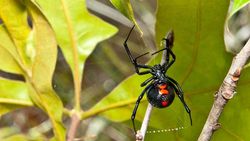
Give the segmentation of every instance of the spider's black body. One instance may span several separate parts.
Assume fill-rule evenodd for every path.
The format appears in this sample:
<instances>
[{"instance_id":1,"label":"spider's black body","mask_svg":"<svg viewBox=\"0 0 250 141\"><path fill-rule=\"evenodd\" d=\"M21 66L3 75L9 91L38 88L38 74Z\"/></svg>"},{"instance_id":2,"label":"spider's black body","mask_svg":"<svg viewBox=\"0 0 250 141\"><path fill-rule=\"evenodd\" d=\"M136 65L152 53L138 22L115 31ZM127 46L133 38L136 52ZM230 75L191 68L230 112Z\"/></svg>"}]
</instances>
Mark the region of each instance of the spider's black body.
<instances>
[{"instance_id":1,"label":"spider's black body","mask_svg":"<svg viewBox=\"0 0 250 141\"><path fill-rule=\"evenodd\" d=\"M135 105L131 118L133 125L135 133L136 131L135 125L134 121L139 104L145 93L147 93L147 98L150 104L155 107L160 108L164 108L170 106L173 101L175 96L174 92L175 92L183 104L190 118L190 122L192 126L192 123L191 112L184 100L183 93L183 92L177 81L166 75L166 73L168 69L175 61L175 56L171 49L173 45L174 36L172 31L167 34L166 38L162 38L165 43L165 48L162 49L151 54L153 55L165 50L164 54L165 60L166 61L162 64L157 64L153 66L142 64L137 63L137 59L147 54L148 54L148 52L141 55L135 58L134 59L128 47L127 42L132 31L134 27L130 30L130 31L124 43L124 46L127 53L131 62L134 66L135 70L138 75L151 74L152 76L146 80L141 84L141 88L142 87L146 86L138 98ZM145 69L144 71L140 71L139 69ZM170 62L170 56L170 54L172 58Z\"/></svg>"},{"instance_id":2,"label":"spider's black body","mask_svg":"<svg viewBox=\"0 0 250 141\"><path fill-rule=\"evenodd\" d=\"M164 108L170 106L173 101L175 96L173 87L172 87L167 83L159 83L161 84L155 83L152 88L147 91L147 98L150 104L155 107L160 108Z\"/></svg>"}]
</instances>

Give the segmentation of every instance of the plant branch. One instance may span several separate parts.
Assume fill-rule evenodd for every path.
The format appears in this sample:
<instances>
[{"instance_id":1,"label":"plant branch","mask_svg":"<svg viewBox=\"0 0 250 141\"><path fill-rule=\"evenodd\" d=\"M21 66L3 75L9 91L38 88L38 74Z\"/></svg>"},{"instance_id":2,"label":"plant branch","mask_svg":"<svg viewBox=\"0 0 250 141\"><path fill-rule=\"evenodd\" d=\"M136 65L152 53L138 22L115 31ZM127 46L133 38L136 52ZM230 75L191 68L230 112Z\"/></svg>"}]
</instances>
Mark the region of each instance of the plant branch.
<instances>
[{"instance_id":1,"label":"plant branch","mask_svg":"<svg viewBox=\"0 0 250 141\"><path fill-rule=\"evenodd\" d=\"M70 14L68 10L67 5L65 1L66 0L61 0L62 7L64 12L64 15L65 17L68 30L69 38L70 36L70 46L72 47L73 63L73 67L72 74L73 72L74 89L75 94L74 98L75 100L75 104L74 109L78 110L76 111L81 111L80 103L81 85L81 76L80 69L82 69L83 68L79 68L79 63L80 65L78 52L77 45L77 41L76 36L73 32L73 26L70 18Z\"/></svg>"},{"instance_id":2,"label":"plant branch","mask_svg":"<svg viewBox=\"0 0 250 141\"><path fill-rule=\"evenodd\" d=\"M67 4L66 4L65 0L61 0L61 2L65 17L68 30L68 32L70 39L70 44L72 48L72 56L73 63L72 68L74 87L74 93L75 93L74 97L75 103L73 111L71 117L71 121L68 133L67 134L67 141L73 141L77 130L77 128L80 123L81 105L80 107L81 91L81 69L83 69L79 67L80 65L78 52L77 45L77 40L76 36L73 32L73 25L70 19L70 14L68 10Z\"/></svg>"},{"instance_id":3,"label":"plant branch","mask_svg":"<svg viewBox=\"0 0 250 141\"><path fill-rule=\"evenodd\" d=\"M238 81L241 73L241 71L247 62L250 56L250 39L249 39L245 46L242 49L234 58L232 62L231 66L222 84L219 89L219 90L215 95L215 100L202 131L198 139L198 141L209 141L214 131L220 127L220 125L218 122L218 120L227 102L234 96L237 84Z\"/></svg>"},{"instance_id":4,"label":"plant branch","mask_svg":"<svg viewBox=\"0 0 250 141\"><path fill-rule=\"evenodd\" d=\"M0 103L5 104L10 104L24 106L33 106L33 103L29 101L22 100L18 99L4 98L0 98Z\"/></svg>"},{"instance_id":5,"label":"plant branch","mask_svg":"<svg viewBox=\"0 0 250 141\"><path fill-rule=\"evenodd\" d=\"M76 110L75 113L74 111L71 117L71 122L67 136L67 141L73 141L75 137L75 136L78 126L79 125L81 120L80 121L80 117L77 112Z\"/></svg>"},{"instance_id":6,"label":"plant branch","mask_svg":"<svg viewBox=\"0 0 250 141\"><path fill-rule=\"evenodd\" d=\"M136 141L144 141L145 136L147 129L150 118L151 112L153 108L153 107L149 102L148 105L144 118L141 128L138 132L137 130L136 139Z\"/></svg>"},{"instance_id":7,"label":"plant branch","mask_svg":"<svg viewBox=\"0 0 250 141\"><path fill-rule=\"evenodd\" d=\"M81 118L81 120L87 119L88 118L99 114L100 113L110 110L117 108L123 107L134 103L135 100L136 102L136 99L130 99L132 100L128 100L123 102L119 102L112 104L109 105L105 107L98 109L94 110L90 110L82 113ZM143 98L142 102L145 101Z\"/></svg>"},{"instance_id":8,"label":"plant branch","mask_svg":"<svg viewBox=\"0 0 250 141\"><path fill-rule=\"evenodd\" d=\"M69 109L65 108L63 108L63 114L67 115L69 118L71 115L71 111Z\"/></svg>"}]
</instances>

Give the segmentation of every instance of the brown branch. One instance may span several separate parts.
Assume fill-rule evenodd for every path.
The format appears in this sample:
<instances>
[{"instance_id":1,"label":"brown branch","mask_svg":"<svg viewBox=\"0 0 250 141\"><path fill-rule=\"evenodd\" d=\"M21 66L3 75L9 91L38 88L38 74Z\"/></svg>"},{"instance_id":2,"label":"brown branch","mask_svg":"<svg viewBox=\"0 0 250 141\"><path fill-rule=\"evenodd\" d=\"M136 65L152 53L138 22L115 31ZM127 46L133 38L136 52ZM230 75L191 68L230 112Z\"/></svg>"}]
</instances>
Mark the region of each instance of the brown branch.
<instances>
[{"instance_id":1,"label":"brown branch","mask_svg":"<svg viewBox=\"0 0 250 141\"><path fill-rule=\"evenodd\" d=\"M241 72L242 68L244 67L248 60L250 56L250 39L249 39L245 46L242 49L234 58L232 62L232 64L219 90L215 95L215 100L203 129L198 139L198 141L209 141L214 131L218 129L221 126L218 122L220 116L227 102L233 97L236 92L236 88Z\"/></svg>"},{"instance_id":2,"label":"brown branch","mask_svg":"<svg viewBox=\"0 0 250 141\"><path fill-rule=\"evenodd\" d=\"M79 124L80 124L80 116L75 112L74 112L71 117L71 122L69 130L67 136L67 141L73 141L75 137L76 132Z\"/></svg>"}]
</instances>

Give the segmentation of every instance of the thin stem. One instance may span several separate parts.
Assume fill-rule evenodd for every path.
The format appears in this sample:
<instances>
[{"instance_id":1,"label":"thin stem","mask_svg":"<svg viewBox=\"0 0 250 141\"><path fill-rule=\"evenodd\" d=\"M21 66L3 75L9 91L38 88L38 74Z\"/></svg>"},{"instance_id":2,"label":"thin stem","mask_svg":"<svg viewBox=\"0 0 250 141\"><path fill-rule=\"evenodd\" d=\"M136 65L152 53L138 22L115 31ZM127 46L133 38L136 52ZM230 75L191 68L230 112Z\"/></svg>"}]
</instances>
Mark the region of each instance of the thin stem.
<instances>
[{"instance_id":1,"label":"thin stem","mask_svg":"<svg viewBox=\"0 0 250 141\"><path fill-rule=\"evenodd\" d=\"M145 136L147 129L150 117L153 107L149 102L148 105L144 118L141 128L137 133L136 136L136 141L144 141Z\"/></svg>"},{"instance_id":2,"label":"thin stem","mask_svg":"<svg viewBox=\"0 0 250 141\"><path fill-rule=\"evenodd\" d=\"M234 58L232 62L231 66L221 86L215 96L215 100L202 131L198 139L198 141L208 141L211 139L213 132L217 130L220 126L218 122L220 116L227 102L234 96L236 87L241 73L241 71L247 62L250 56L250 39L249 39L245 46L242 49Z\"/></svg>"},{"instance_id":3,"label":"thin stem","mask_svg":"<svg viewBox=\"0 0 250 141\"><path fill-rule=\"evenodd\" d=\"M74 62L73 67L73 77L74 81L75 99L75 105L74 109L77 109L75 110L79 111L81 110L80 105L80 98L81 86L81 82L80 78L81 76L79 66L79 62L78 58L79 58L77 49L76 38L73 32L73 26L71 22L69 12L66 5L65 0L61 0L62 6L64 12L64 16L65 16L68 28L68 33L70 37L71 47L72 47L73 61Z\"/></svg>"},{"instance_id":4,"label":"thin stem","mask_svg":"<svg viewBox=\"0 0 250 141\"><path fill-rule=\"evenodd\" d=\"M68 116L70 117L71 115L71 111L69 109L65 108L63 108L63 113Z\"/></svg>"},{"instance_id":5,"label":"thin stem","mask_svg":"<svg viewBox=\"0 0 250 141\"><path fill-rule=\"evenodd\" d=\"M149 121L151 113L153 107L149 102L148 107L146 111L145 116L146 117L147 117L143 122L141 128L141 133L145 135L146 131Z\"/></svg>"},{"instance_id":6,"label":"thin stem","mask_svg":"<svg viewBox=\"0 0 250 141\"><path fill-rule=\"evenodd\" d=\"M16 99L2 98L0 98L0 103L9 104L19 105L24 106L33 106L33 103L29 101L20 100Z\"/></svg>"},{"instance_id":7,"label":"thin stem","mask_svg":"<svg viewBox=\"0 0 250 141\"><path fill-rule=\"evenodd\" d=\"M130 99L132 100L123 101L125 102L120 102L108 105L108 106L95 110L93 110L87 111L82 113L81 117L82 121L84 119L86 119L93 116L98 115L100 113L113 109L129 105L135 103L133 102L137 100L135 99ZM141 100L144 101L146 100Z\"/></svg>"},{"instance_id":8,"label":"thin stem","mask_svg":"<svg viewBox=\"0 0 250 141\"><path fill-rule=\"evenodd\" d=\"M69 130L67 136L67 141L73 141L75 137L76 131L78 127L78 126L80 123L80 118L78 117L80 117L76 112L72 114L71 118L71 122Z\"/></svg>"},{"instance_id":9,"label":"thin stem","mask_svg":"<svg viewBox=\"0 0 250 141\"><path fill-rule=\"evenodd\" d=\"M73 141L77 130L77 128L80 123L80 117L81 111L80 102L81 84L81 76L80 69L82 69L83 68L79 68L79 58L76 40L77 40L75 35L73 31L73 27L72 23L70 19L70 14L67 7L65 0L61 0L62 6L66 20L68 31L68 32L70 39L70 43L72 48L73 62L73 66L72 70L73 74L74 88L75 95L74 97L75 101L74 110L72 111L70 128L69 129L67 136L67 141Z\"/></svg>"}]
</instances>

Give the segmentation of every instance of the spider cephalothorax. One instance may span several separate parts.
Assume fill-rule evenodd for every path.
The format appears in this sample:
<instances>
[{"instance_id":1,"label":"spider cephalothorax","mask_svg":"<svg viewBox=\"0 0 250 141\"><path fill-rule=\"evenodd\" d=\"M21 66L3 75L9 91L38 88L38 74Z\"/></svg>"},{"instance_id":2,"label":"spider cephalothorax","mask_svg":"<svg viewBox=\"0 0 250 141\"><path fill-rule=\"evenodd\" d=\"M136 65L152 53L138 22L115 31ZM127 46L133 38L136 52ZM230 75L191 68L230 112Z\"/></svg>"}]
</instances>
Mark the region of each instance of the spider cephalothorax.
<instances>
[{"instance_id":1,"label":"spider cephalothorax","mask_svg":"<svg viewBox=\"0 0 250 141\"><path fill-rule=\"evenodd\" d=\"M153 75L153 80L160 82L158 83L165 82L166 82L166 76L164 72L164 68L159 64L158 64L154 66L153 66L151 70L152 70L151 74Z\"/></svg>"},{"instance_id":2,"label":"spider cephalothorax","mask_svg":"<svg viewBox=\"0 0 250 141\"><path fill-rule=\"evenodd\" d=\"M133 25L133 27L130 31L124 43L124 46L127 53L132 64L134 65L136 73L139 75L151 74L152 76L146 80L142 83L141 82L141 87L142 87L146 86L138 98L135 105L131 118L133 125L134 131L136 132L135 124L134 121L139 104L145 93L147 93L147 98L150 104L155 107L160 108L168 107L173 101L176 93L179 98L183 104L190 118L190 122L192 126L192 123L191 112L184 100L183 93L183 92L180 86L177 81L176 81L172 78L166 75L166 72L175 61L175 56L171 49L173 45L174 37L174 35L172 31L171 31L167 34L166 38L163 38L163 41L165 41L165 48L162 49L151 54L153 55L158 53L162 51L165 51L165 62L162 64L157 64L153 66L142 64L137 63L137 59L147 54L148 54L148 52L141 55L135 58L132 55L128 47L127 42L132 31L134 27ZM140 71L139 69L145 69L144 71ZM170 55L172 59L170 60Z\"/></svg>"}]
</instances>

